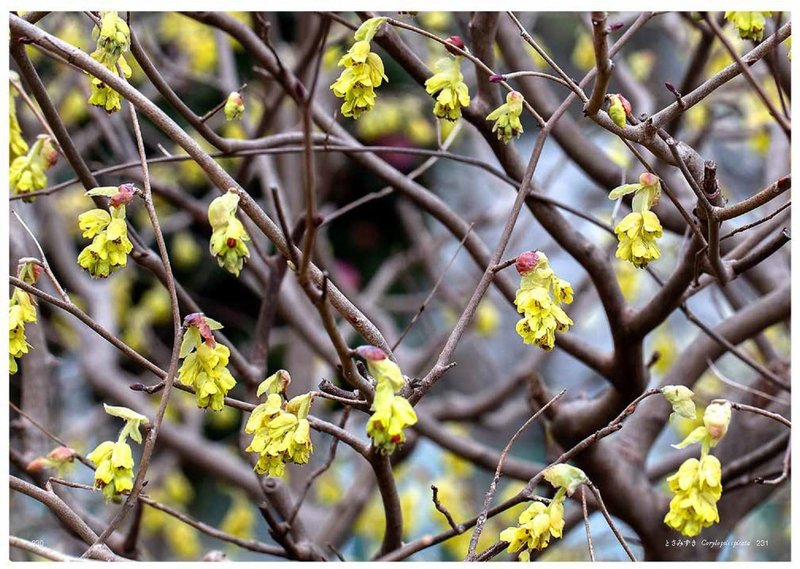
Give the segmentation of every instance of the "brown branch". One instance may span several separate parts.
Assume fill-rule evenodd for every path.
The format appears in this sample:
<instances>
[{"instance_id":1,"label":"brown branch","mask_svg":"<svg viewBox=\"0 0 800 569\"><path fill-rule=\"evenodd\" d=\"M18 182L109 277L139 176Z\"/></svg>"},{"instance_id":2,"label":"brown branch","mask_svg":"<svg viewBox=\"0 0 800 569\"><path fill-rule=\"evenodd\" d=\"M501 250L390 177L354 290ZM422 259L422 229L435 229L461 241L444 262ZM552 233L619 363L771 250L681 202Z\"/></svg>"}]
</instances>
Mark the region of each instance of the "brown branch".
<instances>
[{"instance_id":1,"label":"brown branch","mask_svg":"<svg viewBox=\"0 0 800 569\"><path fill-rule=\"evenodd\" d=\"M439 501L438 494L438 488L434 485L430 486L432 493L432 501L436 509L445 517L447 521L450 526L454 531L461 532L459 525L455 522L451 514L447 508Z\"/></svg>"},{"instance_id":2,"label":"brown branch","mask_svg":"<svg viewBox=\"0 0 800 569\"><path fill-rule=\"evenodd\" d=\"M591 535L585 491L585 485L581 485L581 495L582 511L586 535L589 554L592 562L596 561Z\"/></svg>"},{"instance_id":3,"label":"brown branch","mask_svg":"<svg viewBox=\"0 0 800 569\"><path fill-rule=\"evenodd\" d=\"M584 109L584 114L587 116L595 115L600 109L605 99L607 88L610 81L613 68L613 62L609 59L607 36L608 36L607 17L606 12L591 12L591 21L593 32L593 43L597 73L592 93L590 98Z\"/></svg>"},{"instance_id":4,"label":"brown branch","mask_svg":"<svg viewBox=\"0 0 800 569\"><path fill-rule=\"evenodd\" d=\"M744 61L739 55L728 39L722 32L716 21L708 13L704 13L703 18L712 30L741 71L747 80L756 92L758 96L789 139L791 139L791 124L788 118L778 111L757 80L750 69L749 64Z\"/></svg>"}]
</instances>

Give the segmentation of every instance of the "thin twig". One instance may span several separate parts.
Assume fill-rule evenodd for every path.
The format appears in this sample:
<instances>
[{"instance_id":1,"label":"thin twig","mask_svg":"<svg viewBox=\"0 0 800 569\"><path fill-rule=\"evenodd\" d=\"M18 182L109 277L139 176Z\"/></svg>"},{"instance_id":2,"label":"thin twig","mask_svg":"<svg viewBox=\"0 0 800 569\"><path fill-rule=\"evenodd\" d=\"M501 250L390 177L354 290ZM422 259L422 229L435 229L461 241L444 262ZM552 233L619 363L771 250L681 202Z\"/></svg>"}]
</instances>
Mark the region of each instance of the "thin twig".
<instances>
[{"instance_id":1,"label":"thin twig","mask_svg":"<svg viewBox=\"0 0 800 569\"><path fill-rule=\"evenodd\" d=\"M466 558L467 562L475 559L475 553L479 539L484 527L491 502L496 490L498 481L502 475L503 464L514 443L524 430L552 405L567 393L565 388L538 410L527 420L523 424L515 433L506 445L501 454L493 479L485 496L483 507L478 517L474 532L471 539Z\"/></svg>"},{"instance_id":2,"label":"thin twig","mask_svg":"<svg viewBox=\"0 0 800 569\"><path fill-rule=\"evenodd\" d=\"M599 489L591 481L587 481L587 484L594 495L597 501L598 508L605 518L610 528L617 539L622 546L631 561L637 561L636 557L630 549L625 539L620 532L610 515L602 499Z\"/></svg>"},{"instance_id":3,"label":"thin twig","mask_svg":"<svg viewBox=\"0 0 800 569\"><path fill-rule=\"evenodd\" d=\"M456 531L462 531L459 526L454 520L451 514L447 508L440 502L438 495L439 490L438 490L437 486L432 484L430 487L432 492L432 501L436 509L445 516L446 519L451 528Z\"/></svg>"},{"instance_id":4,"label":"thin twig","mask_svg":"<svg viewBox=\"0 0 800 569\"><path fill-rule=\"evenodd\" d=\"M590 98L584 109L585 115L590 116L595 115L600 109L605 99L607 87L610 81L613 68L613 63L609 58L607 37L609 31L607 25L607 18L605 12L591 12L591 21L593 32L593 43L597 73L592 93Z\"/></svg>"},{"instance_id":5,"label":"thin twig","mask_svg":"<svg viewBox=\"0 0 800 569\"><path fill-rule=\"evenodd\" d=\"M40 254L40 258L38 262L51 282L61 298L66 302L72 303L66 291L61 286L51 269L43 250L37 238L17 213L17 212L11 209L11 212L29 235L35 244Z\"/></svg>"},{"instance_id":6,"label":"thin twig","mask_svg":"<svg viewBox=\"0 0 800 569\"><path fill-rule=\"evenodd\" d=\"M395 351L422 314L433 297L456 259L472 229L475 224L471 224L469 229L465 234L448 262L429 293L417 311L401 333L393 345L391 350Z\"/></svg>"},{"instance_id":7,"label":"thin twig","mask_svg":"<svg viewBox=\"0 0 800 569\"><path fill-rule=\"evenodd\" d=\"M587 505L585 491L585 485L581 485L581 493L582 511L585 528L586 535L589 554L592 562L596 561L594 551L591 535Z\"/></svg>"}]
</instances>

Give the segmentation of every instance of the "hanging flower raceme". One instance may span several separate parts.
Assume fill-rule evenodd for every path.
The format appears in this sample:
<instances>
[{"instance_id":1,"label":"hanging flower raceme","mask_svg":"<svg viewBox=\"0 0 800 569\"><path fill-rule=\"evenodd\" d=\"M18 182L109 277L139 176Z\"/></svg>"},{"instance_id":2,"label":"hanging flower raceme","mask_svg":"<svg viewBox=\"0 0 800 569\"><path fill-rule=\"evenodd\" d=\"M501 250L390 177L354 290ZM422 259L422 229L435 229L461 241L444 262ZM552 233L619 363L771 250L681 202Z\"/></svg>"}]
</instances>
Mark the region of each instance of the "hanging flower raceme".
<instances>
[{"instance_id":1,"label":"hanging flower raceme","mask_svg":"<svg viewBox=\"0 0 800 569\"><path fill-rule=\"evenodd\" d=\"M292 380L286 370L280 370L260 384L257 390L257 397L267 394L266 400L254 409L245 427L245 432L254 436L246 451L258 453L260 457L254 467L255 472L272 476L283 476L286 463L307 464L313 449L310 433L310 423L307 419L314 396L310 392L284 402L285 391Z\"/></svg>"},{"instance_id":2,"label":"hanging flower raceme","mask_svg":"<svg viewBox=\"0 0 800 569\"><path fill-rule=\"evenodd\" d=\"M124 407L114 407L103 404L106 412L110 415L124 419L126 422L116 441L104 441L86 456L96 466L94 486L102 489L103 496L107 500L116 499L121 493L132 491L134 478L133 470L134 462L131 446L127 442L128 437L138 443L143 441L139 430L140 426L148 424L148 418Z\"/></svg>"},{"instance_id":3,"label":"hanging flower raceme","mask_svg":"<svg viewBox=\"0 0 800 569\"><path fill-rule=\"evenodd\" d=\"M643 268L650 262L660 258L660 251L655 240L662 236L663 230L659 219L651 209L658 201L661 190L660 179L655 175L648 173L643 173L640 177L638 184L628 184L618 187L611 191L609 195L609 199L619 199L626 195L633 193L632 212L624 217L615 228L619 242L615 257L631 262L636 268Z\"/></svg>"},{"instance_id":4,"label":"hanging flower raceme","mask_svg":"<svg viewBox=\"0 0 800 569\"><path fill-rule=\"evenodd\" d=\"M517 332L523 339L525 344L534 344L546 350L551 350L555 345L555 331L565 332L573 323L561 307L562 303L570 304L573 299L573 291L570 283L557 277L550 266L546 255L540 251L530 251L518 256L515 267L522 277L515 301L518 312L523 314L523 318L516 325Z\"/></svg>"},{"instance_id":5,"label":"hanging flower raceme","mask_svg":"<svg viewBox=\"0 0 800 569\"><path fill-rule=\"evenodd\" d=\"M77 259L79 265L88 271L92 278L104 278L127 264L127 255L131 252L133 247L128 237L126 218L126 205L131 202L137 190L132 184L124 184L118 187L99 187L86 192L85 196L102 196L109 197L109 211L97 208L83 213L78 218L83 237L92 239L92 243L84 248Z\"/></svg>"},{"instance_id":6,"label":"hanging flower raceme","mask_svg":"<svg viewBox=\"0 0 800 569\"><path fill-rule=\"evenodd\" d=\"M15 287L9 302L9 372L12 376L18 372L17 360L29 351L25 330L25 324L38 321L34 301L29 293ZM18 269L18 278L32 286L37 282L42 267L35 262L23 262Z\"/></svg>"},{"instance_id":7,"label":"hanging flower raceme","mask_svg":"<svg viewBox=\"0 0 800 569\"><path fill-rule=\"evenodd\" d=\"M210 242L210 252L215 256L220 267L233 274L238 276L246 260L250 254L245 242L250 240L241 222L236 216L240 196L233 191L228 191L226 194L215 199L210 203L208 211L208 218L213 231Z\"/></svg>"},{"instance_id":8,"label":"hanging flower raceme","mask_svg":"<svg viewBox=\"0 0 800 569\"><path fill-rule=\"evenodd\" d=\"M697 536L703 529L717 523L719 519L717 503L722 493L720 461L710 453L710 449L718 444L727 432L731 417L731 406L729 401L717 400L707 406L703 418L704 425L696 428L680 443L672 446L679 449L695 443L701 443L701 457L687 459L680 467L678 472L667 478L670 490L674 495L670 503L670 509L663 521L670 527L689 537Z\"/></svg>"},{"instance_id":9,"label":"hanging flower raceme","mask_svg":"<svg viewBox=\"0 0 800 569\"><path fill-rule=\"evenodd\" d=\"M9 186L12 193L16 195L24 195L45 188L47 184L47 179L45 171L52 167L58 161L58 153L49 135L39 135L33 146L28 149L26 154L18 156L11 162L9 170ZM32 202L36 198L25 198L25 202Z\"/></svg>"},{"instance_id":10,"label":"hanging flower raceme","mask_svg":"<svg viewBox=\"0 0 800 569\"><path fill-rule=\"evenodd\" d=\"M17 118L15 100L18 94L17 90L13 83L18 83L19 79L17 72L10 71L9 102L9 158L12 163L16 158L27 154L29 147L23 137L20 125Z\"/></svg>"},{"instance_id":11,"label":"hanging flower raceme","mask_svg":"<svg viewBox=\"0 0 800 569\"><path fill-rule=\"evenodd\" d=\"M758 11L746 12L726 11L724 15L725 19L733 24L742 39L751 39L755 41L760 41L762 40L766 22L766 18L772 15L772 11Z\"/></svg>"},{"instance_id":12,"label":"hanging flower raceme","mask_svg":"<svg viewBox=\"0 0 800 569\"><path fill-rule=\"evenodd\" d=\"M181 384L194 387L198 408L210 408L214 411L221 411L224 406L224 397L237 383L227 368L231 350L215 341L212 331L223 328L221 324L199 313L194 313L184 317L184 334L179 355L184 360L178 371L178 379Z\"/></svg>"},{"instance_id":13,"label":"hanging flower raceme","mask_svg":"<svg viewBox=\"0 0 800 569\"><path fill-rule=\"evenodd\" d=\"M436 101L433 112L437 117L452 121L458 120L461 116L461 108L470 105L470 97L460 67L462 56L455 55L444 57L438 60L434 66L436 73L425 82L425 87L428 94L436 96ZM453 43L463 49L463 41L454 36Z\"/></svg>"},{"instance_id":14,"label":"hanging flower raceme","mask_svg":"<svg viewBox=\"0 0 800 569\"><path fill-rule=\"evenodd\" d=\"M368 370L376 382L374 399L371 408L373 413L367 423L367 434L372 440L374 446L384 454L390 454L406 440L405 429L417 423L417 416L409 401L398 393L406 383L399 367L387 357L383 350L374 346L361 346L355 350L355 353L366 360Z\"/></svg>"},{"instance_id":15,"label":"hanging flower raceme","mask_svg":"<svg viewBox=\"0 0 800 569\"><path fill-rule=\"evenodd\" d=\"M97 40L97 47L90 56L116 75L122 74L125 78L129 78L132 72L124 57L130 46L130 30L126 22L113 11L101 12L101 23L99 29L95 27L92 34ZM120 110L120 95L96 77L92 77L89 104L100 107L110 113Z\"/></svg>"},{"instance_id":16,"label":"hanging flower raceme","mask_svg":"<svg viewBox=\"0 0 800 569\"><path fill-rule=\"evenodd\" d=\"M500 540L509 543L507 553L514 553L519 551L519 561L530 561L531 550L542 550L548 546L551 538L562 538L564 523L564 502L567 496L572 494L580 485L587 483L588 479L583 471L570 465L560 464L548 468L544 474L544 478L558 491L548 505L538 501L533 502L519 517L517 526L507 528L500 533Z\"/></svg>"},{"instance_id":17,"label":"hanging flower raceme","mask_svg":"<svg viewBox=\"0 0 800 569\"><path fill-rule=\"evenodd\" d=\"M386 21L385 17L367 19L356 31L354 35L355 42L348 52L339 60L338 65L345 68L337 79L330 87L336 97L345 99L341 107L342 114L346 117L352 117L357 120L361 114L370 111L373 107L376 100L375 89L388 79L384 72L384 66L380 56L371 51L370 43L382 24Z\"/></svg>"},{"instance_id":18,"label":"hanging flower raceme","mask_svg":"<svg viewBox=\"0 0 800 569\"><path fill-rule=\"evenodd\" d=\"M508 144L513 137L519 137L523 130L520 119L523 108L524 97L517 91L512 91L506 95L506 102L488 115L485 120L495 120L492 131L496 132L498 139Z\"/></svg>"}]
</instances>

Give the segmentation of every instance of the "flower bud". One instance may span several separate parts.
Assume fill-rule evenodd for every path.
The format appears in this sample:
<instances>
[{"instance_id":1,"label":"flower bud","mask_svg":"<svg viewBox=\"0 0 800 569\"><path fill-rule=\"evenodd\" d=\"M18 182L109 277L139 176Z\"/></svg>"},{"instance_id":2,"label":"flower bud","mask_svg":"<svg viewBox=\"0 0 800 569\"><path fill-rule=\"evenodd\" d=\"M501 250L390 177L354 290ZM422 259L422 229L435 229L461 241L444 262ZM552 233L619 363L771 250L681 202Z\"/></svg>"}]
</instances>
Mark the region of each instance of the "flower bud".
<instances>
[{"instance_id":1,"label":"flower bud","mask_svg":"<svg viewBox=\"0 0 800 569\"><path fill-rule=\"evenodd\" d=\"M447 51L456 56L460 56L463 54L452 47L457 48L462 51L465 51L465 45L462 38L457 35L452 35L447 39L445 43L445 47Z\"/></svg>"},{"instance_id":2,"label":"flower bud","mask_svg":"<svg viewBox=\"0 0 800 569\"><path fill-rule=\"evenodd\" d=\"M669 385L662 388L661 391L665 398L671 405L673 409L670 419L674 418L676 415L682 417L690 419L694 419L696 415L695 405L693 399L694 394L692 390L685 386L681 385Z\"/></svg>"},{"instance_id":3,"label":"flower bud","mask_svg":"<svg viewBox=\"0 0 800 569\"><path fill-rule=\"evenodd\" d=\"M618 94L613 94L609 96L610 102L608 113L613 122L619 127L622 128L626 125L626 117L631 114L631 105L625 98Z\"/></svg>"},{"instance_id":4,"label":"flower bud","mask_svg":"<svg viewBox=\"0 0 800 569\"><path fill-rule=\"evenodd\" d=\"M566 464L558 464L550 467L545 470L543 476L554 488L562 488L566 489L567 495L571 496L576 489L583 484L587 483L589 480L584 472L579 468Z\"/></svg>"},{"instance_id":5,"label":"flower bud","mask_svg":"<svg viewBox=\"0 0 800 569\"><path fill-rule=\"evenodd\" d=\"M243 98L239 92L234 91L229 94L223 110L228 121L238 120L243 115L245 108Z\"/></svg>"},{"instance_id":6,"label":"flower bud","mask_svg":"<svg viewBox=\"0 0 800 569\"><path fill-rule=\"evenodd\" d=\"M713 402L707 406L704 414L703 421L708 433L715 444L725 436L731 419L731 405L729 401L721 401L719 402Z\"/></svg>"},{"instance_id":7,"label":"flower bud","mask_svg":"<svg viewBox=\"0 0 800 569\"><path fill-rule=\"evenodd\" d=\"M43 139L41 154L45 169L49 169L57 163L58 159L58 152L50 136L46 135L41 135Z\"/></svg>"},{"instance_id":8,"label":"flower bud","mask_svg":"<svg viewBox=\"0 0 800 569\"><path fill-rule=\"evenodd\" d=\"M649 172L645 172L640 175L639 180L640 184L644 186L652 186L660 182L659 177Z\"/></svg>"},{"instance_id":9,"label":"flower bud","mask_svg":"<svg viewBox=\"0 0 800 569\"><path fill-rule=\"evenodd\" d=\"M539 262L539 256L537 251L528 251L519 255L515 263L515 267L519 274L523 275L532 270L535 269Z\"/></svg>"}]
</instances>

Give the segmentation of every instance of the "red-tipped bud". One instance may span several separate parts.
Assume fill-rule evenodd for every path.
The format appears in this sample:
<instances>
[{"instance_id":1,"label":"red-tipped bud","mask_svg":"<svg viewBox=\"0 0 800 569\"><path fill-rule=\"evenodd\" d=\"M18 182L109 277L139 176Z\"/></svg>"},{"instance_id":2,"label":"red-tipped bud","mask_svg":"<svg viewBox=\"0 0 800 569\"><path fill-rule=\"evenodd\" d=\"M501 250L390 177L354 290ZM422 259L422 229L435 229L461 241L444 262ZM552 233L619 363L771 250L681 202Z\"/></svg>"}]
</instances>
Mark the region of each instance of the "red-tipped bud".
<instances>
[{"instance_id":1,"label":"red-tipped bud","mask_svg":"<svg viewBox=\"0 0 800 569\"><path fill-rule=\"evenodd\" d=\"M366 360L371 361L378 361L383 360L387 358L387 356L383 350L375 346L369 345L362 345L355 349L354 353L359 356Z\"/></svg>"},{"instance_id":2,"label":"red-tipped bud","mask_svg":"<svg viewBox=\"0 0 800 569\"><path fill-rule=\"evenodd\" d=\"M460 50L465 51L465 45L461 37L456 35L452 35L446 40L445 47L451 54L458 56L463 54L450 46L452 46Z\"/></svg>"},{"instance_id":3,"label":"red-tipped bud","mask_svg":"<svg viewBox=\"0 0 800 569\"><path fill-rule=\"evenodd\" d=\"M503 81L504 80L504 76L499 74L494 74L490 75L489 80L492 83L499 83Z\"/></svg>"},{"instance_id":4,"label":"red-tipped bud","mask_svg":"<svg viewBox=\"0 0 800 569\"><path fill-rule=\"evenodd\" d=\"M539 254L535 251L528 251L519 255L515 263L515 267L519 274L523 275L535 269L539 261Z\"/></svg>"},{"instance_id":5,"label":"red-tipped bud","mask_svg":"<svg viewBox=\"0 0 800 569\"><path fill-rule=\"evenodd\" d=\"M110 198L109 202L111 206L116 207L129 204L132 201L133 197L137 190L133 184L127 183L119 186L118 193Z\"/></svg>"},{"instance_id":6,"label":"red-tipped bud","mask_svg":"<svg viewBox=\"0 0 800 569\"><path fill-rule=\"evenodd\" d=\"M216 343L211 329L206 319L202 313L193 313L186 316L184 320L184 326L187 327L192 326L196 328L207 345L214 347Z\"/></svg>"},{"instance_id":7,"label":"red-tipped bud","mask_svg":"<svg viewBox=\"0 0 800 569\"><path fill-rule=\"evenodd\" d=\"M75 450L69 447L59 446L52 450L47 456L47 458L55 462L63 463L64 462L73 460L76 454Z\"/></svg>"},{"instance_id":8,"label":"red-tipped bud","mask_svg":"<svg viewBox=\"0 0 800 569\"><path fill-rule=\"evenodd\" d=\"M644 172L646 173L641 174L639 180L640 184L644 186L650 186L654 185L659 181L659 177L649 172Z\"/></svg>"},{"instance_id":9,"label":"red-tipped bud","mask_svg":"<svg viewBox=\"0 0 800 569\"><path fill-rule=\"evenodd\" d=\"M42 457L38 457L30 462L26 467L26 471L33 474L41 472L48 465L46 459Z\"/></svg>"},{"instance_id":10,"label":"red-tipped bud","mask_svg":"<svg viewBox=\"0 0 800 569\"><path fill-rule=\"evenodd\" d=\"M625 26L626 25L622 22L617 22L615 23L610 25L608 29L611 32L617 31Z\"/></svg>"}]
</instances>

